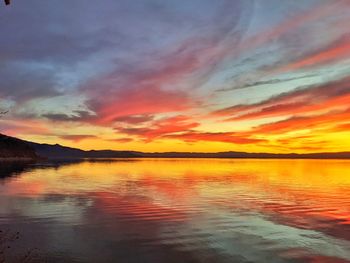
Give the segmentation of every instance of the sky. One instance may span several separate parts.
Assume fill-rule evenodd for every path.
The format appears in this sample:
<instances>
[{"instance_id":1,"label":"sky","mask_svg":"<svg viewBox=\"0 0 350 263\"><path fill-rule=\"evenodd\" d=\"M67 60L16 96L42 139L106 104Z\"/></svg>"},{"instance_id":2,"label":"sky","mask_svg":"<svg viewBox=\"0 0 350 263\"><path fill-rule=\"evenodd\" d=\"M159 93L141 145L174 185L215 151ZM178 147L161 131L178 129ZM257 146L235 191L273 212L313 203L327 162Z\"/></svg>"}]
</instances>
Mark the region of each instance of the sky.
<instances>
[{"instance_id":1,"label":"sky","mask_svg":"<svg viewBox=\"0 0 350 263\"><path fill-rule=\"evenodd\" d=\"M263 0L120 0L88 1L49 0L13 0L10 6L0 5L0 111L8 111L0 120L0 133L42 143L58 144L85 149L106 149L147 151L189 151L194 152L239 151L284 153L350 151L350 0L311 0L297 1Z\"/></svg>"}]
</instances>

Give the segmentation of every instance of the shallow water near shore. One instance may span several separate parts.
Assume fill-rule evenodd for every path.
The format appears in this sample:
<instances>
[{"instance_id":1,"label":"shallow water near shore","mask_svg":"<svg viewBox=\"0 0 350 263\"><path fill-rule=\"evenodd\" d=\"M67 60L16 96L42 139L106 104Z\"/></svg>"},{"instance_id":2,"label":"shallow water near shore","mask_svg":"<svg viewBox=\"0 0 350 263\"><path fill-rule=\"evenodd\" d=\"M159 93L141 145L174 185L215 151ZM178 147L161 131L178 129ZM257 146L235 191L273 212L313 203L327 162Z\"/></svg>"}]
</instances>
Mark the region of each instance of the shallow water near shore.
<instances>
[{"instance_id":1,"label":"shallow water near shore","mask_svg":"<svg viewBox=\"0 0 350 263\"><path fill-rule=\"evenodd\" d=\"M136 262L209 262L350 262L350 160L258 160L242 159L238 160L218 159L125 159L96 162L89 161L40 165L25 167L0 165L0 229L4 233L19 232L19 238L11 242L11 248L5 248L5 255L9 262L15 262L29 250L34 252L47 262Z\"/></svg>"}]
</instances>

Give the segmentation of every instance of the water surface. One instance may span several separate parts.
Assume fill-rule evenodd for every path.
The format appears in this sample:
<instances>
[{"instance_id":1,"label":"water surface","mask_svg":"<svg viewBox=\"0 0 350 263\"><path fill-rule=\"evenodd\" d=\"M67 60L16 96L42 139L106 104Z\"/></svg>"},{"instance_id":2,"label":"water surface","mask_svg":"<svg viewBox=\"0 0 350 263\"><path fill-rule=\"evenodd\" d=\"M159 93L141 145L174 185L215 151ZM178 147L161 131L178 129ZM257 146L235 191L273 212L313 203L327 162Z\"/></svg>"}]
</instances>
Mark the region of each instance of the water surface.
<instances>
[{"instance_id":1,"label":"water surface","mask_svg":"<svg viewBox=\"0 0 350 263\"><path fill-rule=\"evenodd\" d=\"M350 161L338 160L252 160L196 159L149 159L145 160L120 160L97 162L64 163L53 165L41 165L25 167L0 164L0 245L7 262L23 261L27 252L45 262L82 262L101 263L129 262L134 263L240 262L350 262Z\"/></svg>"}]
</instances>

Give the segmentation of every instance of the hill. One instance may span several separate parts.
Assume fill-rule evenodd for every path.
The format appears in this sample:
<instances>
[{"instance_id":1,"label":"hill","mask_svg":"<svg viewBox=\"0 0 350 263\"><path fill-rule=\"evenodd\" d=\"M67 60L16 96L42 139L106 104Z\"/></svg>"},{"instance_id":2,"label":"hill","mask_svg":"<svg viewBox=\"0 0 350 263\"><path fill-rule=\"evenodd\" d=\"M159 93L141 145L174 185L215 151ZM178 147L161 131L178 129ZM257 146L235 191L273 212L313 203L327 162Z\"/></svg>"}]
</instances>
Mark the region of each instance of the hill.
<instances>
[{"instance_id":1,"label":"hill","mask_svg":"<svg viewBox=\"0 0 350 263\"><path fill-rule=\"evenodd\" d=\"M24 141L23 141L19 139L0 134L0 159L37 159L38 157L34 149Z\"/></svg>"},{"instance_id":2,"label":"hill","mask_svg":"<svg viewBox=\"0 0 350 263\"><path fill-rule=\"evenodd\" d=\"M30 147L34 149L37 154L42 157L52 159L73 159L92 158L90 159L97 158L129 158L142 157L138 152L128 151L120 151L106 150L94 151L96 150L86 151L75 148L67 147L57 144L53 145L47 144L42 144L30 142L26 142Z\"/></svg>"}]
</instances>

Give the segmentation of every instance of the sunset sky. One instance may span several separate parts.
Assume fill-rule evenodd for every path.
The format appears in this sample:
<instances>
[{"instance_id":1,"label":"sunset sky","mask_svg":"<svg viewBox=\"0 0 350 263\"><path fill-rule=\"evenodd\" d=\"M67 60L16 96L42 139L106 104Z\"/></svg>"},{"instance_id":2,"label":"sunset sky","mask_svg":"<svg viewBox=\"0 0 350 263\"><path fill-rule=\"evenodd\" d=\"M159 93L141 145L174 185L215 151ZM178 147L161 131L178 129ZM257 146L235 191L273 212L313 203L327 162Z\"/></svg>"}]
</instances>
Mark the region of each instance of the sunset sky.
<instances>
[{"instance_id":1,"label":"sunset sky","mask_svg":"<svg viewBox=\"0 0 350 263\"><path fill-rule=\"evenodd\" d=\"M13 0L10 6L0 5L0 111L10 111L0 118L0 133L42 143L58 144L85 149L103 149L151 151L198 151L297 152L350 151L350 1L320 0L287 1L275 0L175 0L109 0L97 1L75 0Z\"/></svg>"}]
</instances>

